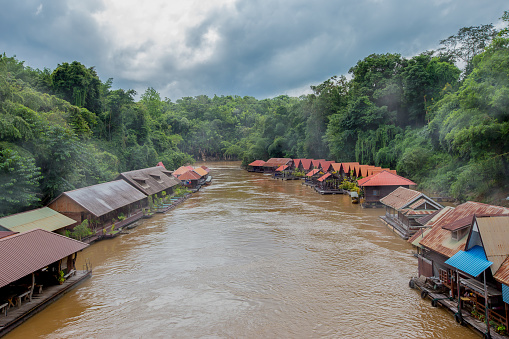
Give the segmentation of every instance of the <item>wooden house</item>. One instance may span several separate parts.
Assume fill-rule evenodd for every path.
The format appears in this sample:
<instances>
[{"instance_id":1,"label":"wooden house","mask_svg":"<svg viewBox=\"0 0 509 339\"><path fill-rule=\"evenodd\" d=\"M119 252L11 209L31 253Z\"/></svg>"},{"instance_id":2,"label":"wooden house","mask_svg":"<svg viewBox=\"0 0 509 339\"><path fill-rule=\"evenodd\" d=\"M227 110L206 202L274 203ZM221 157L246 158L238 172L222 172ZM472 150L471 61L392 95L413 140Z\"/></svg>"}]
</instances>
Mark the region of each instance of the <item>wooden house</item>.
<instances>
[{"instance_id":1,"label":"wooden house","mask_svg":"<svg viewBox=\"0 0 509 339\"><path fill-rule=\"evenodd\" d=\"M381 172L358 180L358 185L364 190L364 198L363 207L382 207L380 200L395 190L399 187L403 187L408 188L417 184L410 180L387 171L383 171Z\"/></svg>"},{"instance_id":2,"label":"wooden house","mask_svg":"<svg viewBox=\"0 0 509 339\"><path fill-rule=\"evenodd\" d=\"M172 172L172 175L175 177L177 177L182 174L186 172L195 169L191 166L181 166L176 170Z\"/></svg>"},{"instance_id":3,"label":"wooden house","mask_svg":"<svg viewBox=\"0 0 509 339\"><path fill-rule=\"evenodd\" d=\"M92 271L86 270L78 270L76 266L77 253L86 248L88 244L42 229L35 229L1 238L0 243L0 338L33 315L36 314L86 278L90 277Z\"/></svg>"},{"instance_id":4,"label":"wooden house","mask_svg":"<svg viewBox=\"0 0 509 339\"><path fill-rule=\"evenodd\" d=\"M469 201L454 207L446 207L438 211L431 215L424 217L419 221L426 227L430 227L430 229L422 238L418 238L416 245L421 248L421 253L418 258L419 266L419 275L440 277L440 279L446 287L453 288L451 281L452 273L450 267L444 263L445 261L464 248L472 223L474 215L509 215L509 209L502 207Z\"/></svg>"},{"instance_id":5,"label":"wooden house","mask_svg":"<svg viewBox=\"0 0 509 339\"><path fill-rule=\"evenodd\" d=\"M399 187L380 200L380 203L385 206L385 215L381 217L384 221L394 229L402 238L407 239L424 226L417 221L423 217L431 214L444 207L422 193L417 191L402 187Z\"/></svg>"},{"instance_id":6,"label":"wooden house","mask_svg":"<svg viewBox=\"0 0 509 339\"><path fill-rule=\"evenodd\" d=\"M44 207L42 208L36 209L0 218L0 225L11 231L20 233L36 229L43 229L50 232L57 231L61 234L66 229L72 229L77 223L77 221L66 216L48 207Z\"/></svg>"},{"instance_id":7,"label":"wooden house","mask_svg":"<svg viewBox=\"0 0 509 339\"><path fill-rule=\"evenodd\" d=\"M277 168L283 165L287 165L291 166L293 160L289 158L271 158L263 165L265 174L266 173L274 173Z\"/></svg>"},{"instance_id":8,"label":"wooden house","mask_svg":"<svg viewBox=\"0 0 509 339\"><path fill-rule=\"evenodd\" d=\"M75 220L80 223L86 219L90 221L94 228L101 229L112 224L113 219L126 218L121 222L116 222L117 227L137 220L142 217L141 208L147 205L147 195L132 186L126 180L117 180L109 182L65 192L61 194L50 203L48 207Z\"/></svg>"},{"instance_id":9,"label":"wooden house","mask_svg":"<svg viewBox=\"0 0 509 339\"><path fill-rule=\"evenodd\" d=\"M153 196L157 194L160 199L163 194L167 195L171 195L176 187L181 186L181 182L175 178L177 170L173 172L165 170L163 167L156 166L122 173L115 179L118 180L122 179L138 190L146 196Z\"/></svg>"},{"instance_id":10,"label":"wooden house","mask_svg":"<svg viewBox=\"0 0 509 339\"><path fill-rule=\"evenodd\" d=\"M307 173L311 170L313 169L312 166L312 159L300 159L300 163L298 167L301 172L303 172Z\"/></svg>"},{"instance_id":11,"label":"wooden house","mask_svg":"<svg viewBox=\"0 0 509 339\"><path fill-rule=\"evenodd\" d=\"M318 179L324 174L320 169L316 168L314 170L313 168L310 172L306 173L305 183L313 186L317 184L318 183Z\"/></svg>"},{"instance_id":12,"label":"wooden house","mask_svg":"<svg viewBox=\"0 0 509 339\"><path fill-rule=\"evenodd\" d=\"M249 164L248 163L247 170L250 172L254 172L263 173L264 171L264 169L265 161L261 160L256 160Z\"/></svg>"},{"instance_id":13,"label":"wooden house","mask_svg":"<svg viewBox=\"0 0 509 339\"><path fill-rule=\"evenodd\" d=\"M327 172L321 176L317 179L317 191L318 191L322 194L331 194L340 193L339 186L341 183L341 179L338 175L331 172Z\"/></svg>"},{"instance_id":14,"label":"wooden house","mask_svg":"<svg viewBox=\"0 0 509 339\"><path fill-rule=\"evenodd\" d=\"M200 184L199 183L201 179L201 176L193 170L194 171L188 171L182 174L178 177L178 180L180 180L184 186L192 190L196 190L200 188Z\"/></svg>"},{"instance_id":15,"label":"wooden house","mask_svg":"<svg viewBox=\"0 0 509 339\"><path fill-rule=\"evenodd\" d=\"M486 323L493 321L508 328L509 310L503 291L507 292L507 285L503 286L504 277L509 273L506 266L502 266L509 256L509 216L474 216L470 227L464 250L460 250L444 262L455 270L455 282L460 289L459 293L453 293L458 299L458 304L468 312L475 310L486 316Z\"/></svg>"}]
</instances>

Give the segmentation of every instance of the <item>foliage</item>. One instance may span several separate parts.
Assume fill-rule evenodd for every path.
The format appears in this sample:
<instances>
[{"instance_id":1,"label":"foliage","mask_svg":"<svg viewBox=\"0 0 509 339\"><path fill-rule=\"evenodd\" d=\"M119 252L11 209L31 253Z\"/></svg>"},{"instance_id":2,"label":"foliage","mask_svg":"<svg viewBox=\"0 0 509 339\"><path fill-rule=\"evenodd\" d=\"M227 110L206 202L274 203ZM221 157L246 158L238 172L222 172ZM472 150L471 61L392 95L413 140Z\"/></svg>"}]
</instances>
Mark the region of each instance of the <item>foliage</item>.
<instances>
[{"instance_id":1,"label":"foliage","mask_svg":"<svg viewBox=\"0 0 509 339\"><path fill-rule=\"evenodd\" d=\"M13 150L0 148L0 216L4 216L32 206L39 201L38 193L39 189L40 169L35 164L34 158L29 156L22 156L17 152Z\"/></svg>"},{"instance_id":2,"label":"foliage","mask_svg":"<svg viewBox=\"0 0 509 339\"><path fill-rule=\"evenodd\" d=\"M89 223L88 219L85 219L81 224L76 226L71 233L71 237L77 240L81 240L86 237L93 234L93 233L89 227Z\"/></svg>"}]
</instances>

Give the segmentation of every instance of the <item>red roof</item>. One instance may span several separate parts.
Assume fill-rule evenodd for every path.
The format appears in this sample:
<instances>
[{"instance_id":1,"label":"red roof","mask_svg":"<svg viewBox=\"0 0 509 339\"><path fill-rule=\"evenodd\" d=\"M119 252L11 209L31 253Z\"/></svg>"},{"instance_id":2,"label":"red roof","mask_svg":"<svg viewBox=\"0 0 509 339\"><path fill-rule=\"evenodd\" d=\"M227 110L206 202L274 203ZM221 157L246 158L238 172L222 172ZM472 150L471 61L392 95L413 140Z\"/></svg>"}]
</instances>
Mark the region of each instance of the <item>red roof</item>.
<instances>
[{"instance_id":1,"label":"red roof","mask_svg":"<svg viewBox=\"0 0 509 339\"><path fill-rule=\"evenodd\" d=\"M201 166L200 167L206 171L208 174L210 171L211 170L207 167L203 165Z\"/></svg>"},{"instance_id":2,"label":"red roof","mask_svg":"<svg viewBox=\"0 0 509 339\"><path fill-rule=\"evenodd\" d=\"M324 171L328 171L331 170L331 167L334 162L332 161L320 161L320 166Z\"/></svg>"},{"instance_id":3,"label":"red roof","mask_svg":"<svg viewBox=\"0 0 509 339\"><path fill-rule=\"evenodd\" d=\"M295 169L296 168L298 168L301 161L301 159L293 159Z\"/></svg>"},{"instance_id":4,"label":"red roof","mask_svg":"<svg viewBox=\"0 0 509 339\"><path fill-rule=\"evenodd\" d=\"M192 171L188 171L179 176L178 179L182 181L187 180L197 180L201 178L203 176L201 176L193 170Z\"/></svg>"},{"instance_id":5,"label":"red roof","mask_svg":"<svg viewBox=\"0 0 509 339\"><path fill-rule=\"evenodd\" d=\"M341 170L342 166L342 164L340 163L332 163L333 170L337 172Z\"/></svg>"},{"instance_id":6,"label":"red roof","mask_svg":"<svg viewBox=\"0 0 509 339\"><path fill-rule=\"evenodd\" d=\"M288 165L283 165L279 167L275 170L278 172L279 172L283 171L289 167Z\"/></svg>"},{"instance_id":7,"label":"red roof","mask_svg":"<svg viewBox=\"0 0 509 339\"><path fill-rule=\"evenodd\" d=\"M265 163L265 161L261 160L256 160L254 161L247 166L263 166Z\"/></svg>"},{"instance_id":8,"label":"red roof","mask_svg":"<svg viewBox=\"0 0 509 339\"><path fill-rule=\"evenodd\" d=\"M73 239L51 232L40 229L36 229L26 232L20 233L0 239L0 287L4 286L53 263L74 253L82 250L89 245Z\"/></svg>"},{"instance_id":9,"label":"red roof","mask_svg":"<svg viewBox=\"0 0 509 339\"><path fill-rule=\"evenodd\" d=\"M173 172L173 176L175 176L177 177L184 173L194 169L190 166L182 166Z\"/></svg>"},{"instance_id":10,"label":"red roof","mask_svg":"<svg viewBox=\"0 0 509 339\"><path fill-rule=\"evenodd\" d=\"M310 170L312 165L312 161L314 160L311 159L300 159L304 170Z\"/></svg>"},{"instance_id":11,"label":"red roof","mask_svg":"<svg viewBox=\"0 0 509 339\"><path fill-rule=\"evenodd\" d=\"M331 173L327 173L325 174L321 177L317 180L321 182L323 181L332 175Z\"/></svg>"},{"instance_id":12,"label":"red roof","mask_svg":"<svg viewBox=\"0 0 509 339\"><path fill-rule=\"evenodd\" d=\"M360 165L359 164L358 162L349 162L345 163L342 163L344 173L349 173L351 171L356 171L356 167Z\"/></svg>"},{"instance_id":13,"label":"red roof","mask_svg":"<svg viewBox=\"0 0 509 339\"><path fill-rule=\"evenodd\" d=\"M367 177L362 179L358 180L358 185L363 187L370 186L402 186L417 185L413 181L384 170L384 171Z\"/></svg>"},{"instance_id":14,"label":"red roof","mask_svg":"<svg viewBox=\"0 0 509 339\"><path fill-rule=\"evenodd\" d=\"M306 174L306 176L310 176L310 177L314 175L320 171L319 169L313 169L313 170Z\"/></svg>"}]
</instances>

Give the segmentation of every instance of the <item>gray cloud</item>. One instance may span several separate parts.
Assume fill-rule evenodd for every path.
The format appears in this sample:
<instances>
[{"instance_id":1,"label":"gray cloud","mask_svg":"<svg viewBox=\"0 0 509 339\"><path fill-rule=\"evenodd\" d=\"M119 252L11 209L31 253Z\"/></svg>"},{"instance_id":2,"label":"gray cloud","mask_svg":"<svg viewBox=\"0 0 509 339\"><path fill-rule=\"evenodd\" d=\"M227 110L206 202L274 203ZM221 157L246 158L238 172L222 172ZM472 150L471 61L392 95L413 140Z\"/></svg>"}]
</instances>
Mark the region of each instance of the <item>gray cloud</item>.
<instances>
[{"instance_id":1,"label":"gray cloud","mask_svg":"<svg viewBox=\"0 0 509 339\"><path fill-rule=\"evenodd\" d=\"M487 3L471 0L446 0L424 1L393 0L325 1L298 1L239 0L232 6L221 6L209 11L197 24L188 26L180 35L186 39L182 46L172 42L164 43L157 39L158 30L135 44L120 44L110 31L100 26L94 16L108 6L107 2L96 1L79 4L69 1L39 1L5 2L0 18L0 51L11 55L15 54L30 66L55 68L58 63L77 60L89 67L94 65L102 79L113 77L115 87L135 89L141 94L149 85L173 100L183 96L208 95L248 95L261 98L283 94L321 82L333 75L345 74L356 62L372 53L398 53L409 56L437 47L440 40L453 34L462 27L496 22L507 6L506 1L494 0ZM139 25L146 32L152 23L132 21L131 25Z\"/></svg>"}]
</instances>

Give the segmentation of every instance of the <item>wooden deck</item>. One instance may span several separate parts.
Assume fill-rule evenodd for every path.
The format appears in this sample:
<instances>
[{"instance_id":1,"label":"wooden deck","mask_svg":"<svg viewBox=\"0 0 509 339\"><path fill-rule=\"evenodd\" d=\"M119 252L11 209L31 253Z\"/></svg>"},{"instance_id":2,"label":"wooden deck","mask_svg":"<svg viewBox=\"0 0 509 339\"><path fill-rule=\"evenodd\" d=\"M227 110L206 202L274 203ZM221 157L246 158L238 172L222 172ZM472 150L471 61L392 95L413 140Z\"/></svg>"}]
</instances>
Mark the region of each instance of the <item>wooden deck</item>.
<instances>
[{"instance_id":1,"label":"wooden deck","mask_svg":"<svg viewBox=\"0 0 509 339\"><path fill-rule=\"evenodd\" d=\"M38 291L34 291L31 301L23 301L20 306L16 306L12 307L7 310L7 316L5 316L3 312L0 315L0 337L14 329L32 316L39 312L58 299L68 291L75 287L85 279L90 277L92 273L91 271L76 271L76 274L68 278L62 285L44 286L43 287L42 293L35 293Z\"/></svg>"},{"instance_id":2,"label":"wooden deck","mask_svg":"<svg viewBox=\"0 0 509 339\"><path fill-rule=\"evenodd\" d=\"M446 295L432 291L426 288L418 283L418 279L414 279L415 287L419 290L428 292L426 298L429 298L431 301L436 300L437 306L443 307L454 315L458 312L458 304L456 299L450 300ZM478 319L474 317L467 311L462 309L461 314L464 322L463 325L468 327L473 330L482 335L486 332L486 324ZM507 339L507 337L499 334L491 327L490 332L492 338L500 339L504 338Z\"/></svg>"}]
</instances>

